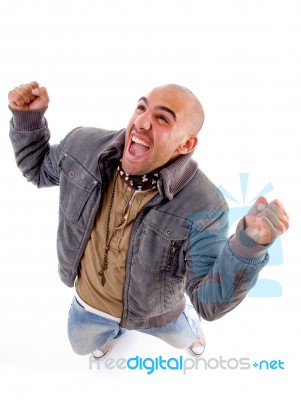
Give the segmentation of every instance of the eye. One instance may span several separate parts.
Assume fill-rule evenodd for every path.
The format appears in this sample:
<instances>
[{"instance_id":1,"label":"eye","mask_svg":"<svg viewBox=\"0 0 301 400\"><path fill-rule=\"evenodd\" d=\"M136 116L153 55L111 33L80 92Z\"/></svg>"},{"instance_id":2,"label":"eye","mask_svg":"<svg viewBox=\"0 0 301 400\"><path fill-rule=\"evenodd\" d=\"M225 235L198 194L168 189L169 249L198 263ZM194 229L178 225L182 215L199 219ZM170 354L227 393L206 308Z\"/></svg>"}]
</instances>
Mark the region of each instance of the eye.
<instances>
[{"instance_id":1,"label":"eye","mask_svg":"<svg viewBox=\"0 0 301 400\"><path fill-rule=\"evenodd\" d=\"M159 115L157 116L158 120L159 120L165 123L165 124L169 124L169 120L163 115Z\"/></svg>"},{"instance_id":2,"label":"eye","mask_svg":"<svg viewBox=\"0 0 301 400\"><path fill-rule=\"evenodd\" d=\"M138 104L137 109L135 110L139 111L144 112L146 108L145 107L143 104Z\"/></svg>"}]
</instances>

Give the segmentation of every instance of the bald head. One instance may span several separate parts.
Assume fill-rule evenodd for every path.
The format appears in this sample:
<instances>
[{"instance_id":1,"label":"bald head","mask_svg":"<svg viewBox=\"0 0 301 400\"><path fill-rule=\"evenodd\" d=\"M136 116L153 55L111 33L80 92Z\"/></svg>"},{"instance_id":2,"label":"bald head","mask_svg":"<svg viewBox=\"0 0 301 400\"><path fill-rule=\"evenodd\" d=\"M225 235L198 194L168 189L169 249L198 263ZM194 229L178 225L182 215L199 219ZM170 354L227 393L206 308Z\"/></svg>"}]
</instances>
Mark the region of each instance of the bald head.
<instances>
[{"instance_id":1,"label":"bald head","mask_svg":"<svg viewBox=\"0 0 301 400\"><path fill-rule=\"evenodd\" d=\"M201 129L203 125L205 116L203 108L199 100L191 90L183 86L175 84L165 84L167 85L158 86L151 91L161 90L165 88L167 89L171 89L171 96L174 91L174 95L179 94L180 96L184 96L185 100L185 111L187 119L187 126L191 133L192 134L197 134Z\"/></svg>"}]
</instances>

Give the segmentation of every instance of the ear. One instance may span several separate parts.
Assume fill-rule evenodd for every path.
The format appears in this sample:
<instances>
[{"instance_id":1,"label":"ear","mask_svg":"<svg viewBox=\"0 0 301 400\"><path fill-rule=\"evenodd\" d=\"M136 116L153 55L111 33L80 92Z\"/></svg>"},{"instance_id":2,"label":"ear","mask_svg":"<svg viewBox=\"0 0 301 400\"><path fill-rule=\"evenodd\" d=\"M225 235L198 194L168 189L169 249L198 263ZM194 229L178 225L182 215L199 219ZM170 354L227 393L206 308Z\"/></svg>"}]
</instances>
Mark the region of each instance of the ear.
<instances>
[{"instance_id":1,"label":"ear","mask_svg":"<svg viewBox=\"0 0 301 400\"><path fill-rule=\"evenodd\" d=\"M196 135L191 135L188 139L177 148L178 153L181 154L187 154L194 150L198 142L198 139Z\"/></svg>"}]
</instances>

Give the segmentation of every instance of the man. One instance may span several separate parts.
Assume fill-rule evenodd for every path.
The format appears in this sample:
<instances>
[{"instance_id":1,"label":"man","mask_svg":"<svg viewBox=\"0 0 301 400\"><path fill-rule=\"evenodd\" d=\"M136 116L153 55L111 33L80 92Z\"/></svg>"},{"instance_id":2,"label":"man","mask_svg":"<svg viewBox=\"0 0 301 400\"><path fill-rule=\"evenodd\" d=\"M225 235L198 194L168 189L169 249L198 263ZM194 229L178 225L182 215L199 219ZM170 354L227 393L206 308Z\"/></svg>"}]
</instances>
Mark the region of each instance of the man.
<instances>
[{"instance_id":1,"label":"man","mask_svg":"<svg viewBox=\"0 0 301 400\"><path fill-rule=\"evenodd\" d=\"M276 237L288 229L288 216L282 204L277 199L269 203L263 196L258 199L247 216L238 223L236 233L227 240L227 205L223 196L199 169L192 157L204 119L203 108L194 94L186 88L176 85L159 86L140 99L127 128L118 132L92 128L77 127L57 145L49 145L50 134L44 115L49 102L47 90L34 81L17 87L9 93L9 105L13 115L10 132L17 164L26 178L39 187L60 185L60 196L58 240L59 275L67 286L75 286L75 294L68 318L68 336L73 349L78 354L92 354L97 358L103 358L126 329L133 329L153 335L178 348L189 348L196 355L203 354L205 339L200 326L200 316L210 321L219 318L237 306L255 283L261 270L268 261L267 249ZM185 291L193 304L186 306Z\"/></svg>"}]
</instances>

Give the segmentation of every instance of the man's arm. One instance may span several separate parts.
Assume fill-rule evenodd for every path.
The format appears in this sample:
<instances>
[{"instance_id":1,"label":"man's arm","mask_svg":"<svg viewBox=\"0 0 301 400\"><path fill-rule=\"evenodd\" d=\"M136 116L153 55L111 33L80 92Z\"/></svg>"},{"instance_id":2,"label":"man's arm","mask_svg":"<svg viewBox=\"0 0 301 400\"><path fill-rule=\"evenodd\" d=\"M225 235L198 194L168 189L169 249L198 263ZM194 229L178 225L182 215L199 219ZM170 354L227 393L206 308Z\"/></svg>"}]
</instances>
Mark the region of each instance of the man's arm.
<instances>
[{"instance_id":1,"label":"man's arm","mask_svg":"<svg viewBox=\"0 0 301 400\"><path fill-rule=\"evenodd\" d=\"M289 218L282 204L277 199L269 203L262 196L255 203L245 218L241 219L237 226L236 233L227 240L227 233L228 225L227 210L218 210L204 228L199 228L197 215L191 234L189 246L186 256L186 269L187 273L186 280L186 291L198 313L205 319L214 320L221 317L236 307L245 297L251 288L255 285L260 271L268 262L268 248L276 238L288 229Z\"/></svg>"},{"instance_id":2,"label":"man's arm","mask_svg":"<svg viewBox=\"0 0 301 400\"><path fill-rule=\"evenodd\" d=\"M31 182L40 187L58 185L59 179L58 163L60 151L60 145L49 146L50 133L44 115L47 109L49 101L49 97L46 88L40 87L36 81L31 83L20 86L9 92L8 98L9 102L9 107L12 112L13 117L10 123L10 137L13 147L17 164L24 176Z\"/></svg>"}]
</instances>

